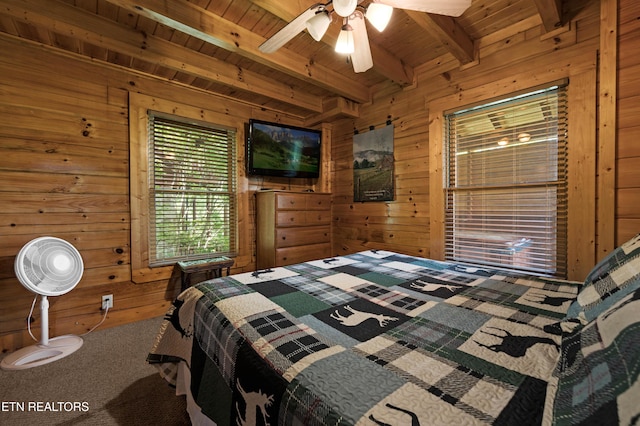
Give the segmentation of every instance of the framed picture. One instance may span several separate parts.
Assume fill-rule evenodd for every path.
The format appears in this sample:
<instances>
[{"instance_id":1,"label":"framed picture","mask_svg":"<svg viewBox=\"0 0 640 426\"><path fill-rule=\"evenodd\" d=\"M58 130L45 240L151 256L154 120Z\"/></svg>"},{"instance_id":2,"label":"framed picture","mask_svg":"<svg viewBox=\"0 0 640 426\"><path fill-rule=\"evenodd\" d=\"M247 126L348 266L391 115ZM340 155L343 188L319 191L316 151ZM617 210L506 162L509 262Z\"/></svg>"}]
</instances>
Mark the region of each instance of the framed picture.
<instances>
[{"instance_id":1,"label":"framed picture","mask_svg":"<svg viewBox=\"0 0 640 426\"><path fill-rule=\"evenodd\" d=\"M377 201L390 201L394 200L394 126L390 124L384 127L361 134L354 135L353 146L354 201L364 202Z\"/></svg>"}]
</instances>

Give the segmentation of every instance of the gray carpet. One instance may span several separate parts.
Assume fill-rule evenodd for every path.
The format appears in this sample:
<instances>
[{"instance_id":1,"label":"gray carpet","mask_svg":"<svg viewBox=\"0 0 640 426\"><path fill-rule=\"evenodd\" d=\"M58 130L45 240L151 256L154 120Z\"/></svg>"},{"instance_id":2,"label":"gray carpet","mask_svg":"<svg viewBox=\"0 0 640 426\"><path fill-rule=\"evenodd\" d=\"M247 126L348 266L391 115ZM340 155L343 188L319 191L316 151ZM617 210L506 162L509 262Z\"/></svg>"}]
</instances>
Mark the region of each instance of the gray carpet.
<instances>
[{"instance_id":1,"label":"gray carpet","mask_svg":"<svg viewBox=\"0 0 640 426\"><path fill-rule=\"evenodd\" d=\"M20 371L0 371L0 424L13 426L32 425L189 425L184 396L176 396L174 391L145 360L161 322L161 317L103 330L98 329L84 337L84 344L77 352L52 363Z\"/></svg>"}]
</instances>

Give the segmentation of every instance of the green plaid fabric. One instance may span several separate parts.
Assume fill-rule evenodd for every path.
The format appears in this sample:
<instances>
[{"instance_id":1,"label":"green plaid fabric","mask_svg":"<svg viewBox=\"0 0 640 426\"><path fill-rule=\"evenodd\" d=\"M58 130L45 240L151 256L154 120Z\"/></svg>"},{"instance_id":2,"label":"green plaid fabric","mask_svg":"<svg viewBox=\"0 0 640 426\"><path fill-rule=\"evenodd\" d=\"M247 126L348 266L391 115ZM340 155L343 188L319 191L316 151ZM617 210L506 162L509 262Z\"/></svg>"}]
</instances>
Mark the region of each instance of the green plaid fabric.
<instances>
[{"instance_id":1,"label":"green plaid fabric","mask_svg":"<svg viewBox=\"0 0 640 426\"><path fill-rule=\"evenodd\" d=\"M600 314L588 324L577 328L563 338L561 356L556 373L559 379L557 392L554 403L554 425L591 425L602 424L637 425L640 421L640 327L640 289L637 289Z\"/></svg>"},{"instance_id":2,"label":"green plaid fabric","mask_svg":"<svg viewBox=\"0 0 640 426\"><path fill-rule=\"evenodd\" d=\"M577 318L585 325L629 294L640 288L640 233L617 248L597 264L585 279L585 283L576 300L568 309L567 318Z\"/></svg>"}]
</instances>

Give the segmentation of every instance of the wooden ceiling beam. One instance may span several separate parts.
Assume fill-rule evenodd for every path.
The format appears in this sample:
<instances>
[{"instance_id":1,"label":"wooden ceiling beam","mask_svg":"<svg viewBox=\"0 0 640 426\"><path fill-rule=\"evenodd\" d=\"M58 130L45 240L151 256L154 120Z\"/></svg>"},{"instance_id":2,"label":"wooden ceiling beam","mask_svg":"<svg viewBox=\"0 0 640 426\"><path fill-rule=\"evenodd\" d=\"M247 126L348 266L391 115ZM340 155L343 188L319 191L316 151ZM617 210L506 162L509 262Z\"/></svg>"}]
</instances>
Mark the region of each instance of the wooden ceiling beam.
<instances>
[{"instance_id":1,"label":"wooden ceiling beam","mask_svg":"<svg viewBox=\"0 0 640 426\"><path fill-rule=\"evenodd\" d=\"M414 83L414 69L408 65L385 49L373 43L370 43L374 70L388 79L402 86L408 86ZM258 6L285 21L290 22L294 19L301 13L318 2L317 0L304 0L275 2L271 0L251 0L252 3ZM331 47L335 46L337 39L337 34L327 32L321 41Z\"/></svg>"},{"instance_id":2,"label":"wooden ceiling beam","mask_svg":"<svg viewBox=\"0 0 640 426\"><path fill-rule=\"evenodd\" d=\"M324 122L330 122L338 118L359 118L360 114L360 104L349 101L341 97L327 98L323 103L324 107L324 113L312 115L305 119L305 126L313 127Z\"/></svg>"},{"instance_id":3,"label":"wooden ceiling beam","mask_svg":"<svg viewBox=\"0 0 640 426\"><path fill-rule=\"evenodd\" d=\"M534 0L535 5L542 20L542 22L546 32L550 32L562 26L563 25L562 8L561 4L562 0Z\"/></svg>"},{"instance_id":4,"label":"wooden ceiling beam","mask_svg":"<svg viewBox=\"0 0 640 426\"><path fill-rule=\"evenodd\" d=\"M240 55L332 92L361 103L369 102L371 96L369 88L329 68L323 66L297 53L283 49L271 54L266 54L259 51L258 46L264 42L264 38L240 26L185 0L107 0L108 2L199 39Z\"/></svg>"},{"instance_id":5,"label":"wooden ceiling beam","mask_svg":"<svg viewBox=\"0 0 640 426\"><path fill-rule=\"evenodd\" d=\"M26 0L3 0L3 7L0 13L10 16L18 21L44 28L49 31L72 37L79 37L90 44L197 77L236 89L263 96L312 112L320 113L324 110L323 101L320 97L312 95L264 77L256 73L244 70L211 57L138 31L124 27L83 10L61 2Z\"/></svg>"},{"instance_id":6,"label":"wooden ceiling beam","mask_svg":"<svg viewBox=\"0 0 640 426\"><path fill-rule=\"evenodd\" d=\"M403 11L421 27L448 49L455 58L459 60L462 65L475 61L476 57L474 42L457 21L453 17L442 15L432 14L408 10Z\"/></svg>"}]
</instances>

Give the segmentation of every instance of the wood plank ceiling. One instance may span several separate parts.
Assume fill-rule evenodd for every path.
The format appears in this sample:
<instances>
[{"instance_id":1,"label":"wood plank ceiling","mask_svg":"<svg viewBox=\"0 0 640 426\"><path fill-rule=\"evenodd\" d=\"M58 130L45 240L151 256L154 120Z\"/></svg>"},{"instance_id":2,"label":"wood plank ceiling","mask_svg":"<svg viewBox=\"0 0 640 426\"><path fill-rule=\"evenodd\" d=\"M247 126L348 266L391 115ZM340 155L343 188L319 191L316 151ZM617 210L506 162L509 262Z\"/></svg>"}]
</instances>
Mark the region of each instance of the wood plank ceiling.
<instances>
[{"instance_id":1,"label":"wood plank ceiling","mask_svg":"<svg viewBox=\"0 0 640 426\"><path fill-rule=\"evenodd\" d=\"M381 34L367 23L374 67L363 73L355 73L347 58L333 50L342 20L335 18L323 39L316 43L305 30L275 53L264 54L257 47L316 1L309 0L0 0L0 32L145 73L272 109L305 120L307 126L342 117L357 117L360 105L370 102L375 91L392 92L414 84L414 76L419 69L443 62L453 62L455 66L471 66L478 58L476 52L477 40L526 20L540 23L548 33L563 24L561 0L473 0L471 6L458 18L396 9L387 28ZM363 7L371 2L360 0Z\"/></svg>"}]
</instances>

